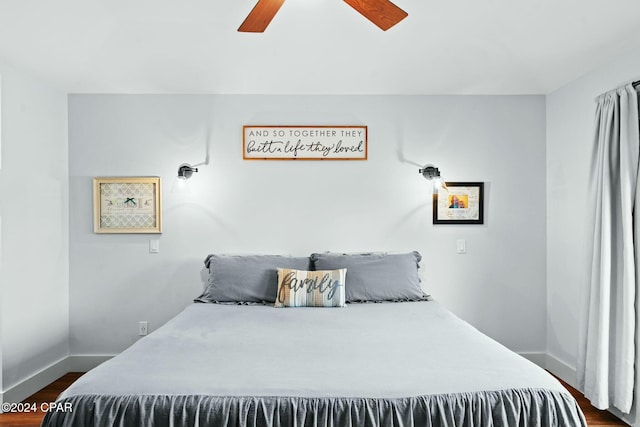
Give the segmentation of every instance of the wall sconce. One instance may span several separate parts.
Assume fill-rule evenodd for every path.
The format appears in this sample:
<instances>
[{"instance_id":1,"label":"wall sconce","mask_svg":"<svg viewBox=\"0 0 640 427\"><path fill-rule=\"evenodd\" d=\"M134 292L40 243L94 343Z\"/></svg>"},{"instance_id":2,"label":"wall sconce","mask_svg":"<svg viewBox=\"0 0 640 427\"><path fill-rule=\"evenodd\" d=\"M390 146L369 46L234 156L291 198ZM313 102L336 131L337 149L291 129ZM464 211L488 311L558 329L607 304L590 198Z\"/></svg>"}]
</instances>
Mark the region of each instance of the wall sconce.
<instances>
[{"instance_id":1,"label":"wall sconce","mask_svg":"<svg viewBox=\"0 0 640 427\"><path fill-rule=\"evenodd\" d=\"M446 184L438 168L432 165L425 165L424 168L419 169L419 173L422 174L425 179L432 181L433 185L433 190L435 194L439 189L446 189Z\"/></svg>"},{"instance_id":2,"label":"wall sconce","mask_svg":"<svg viewBox=\"0 0 640 427\"><path fill-rule=\"evenodd\" d=\"M179 165L177 177L174 181L171 192L174 193L185 194L190 192L190 189L187 180L192 176L194 172L198 172L198 169L186 163Z\"/></svg>"},{"instance_id":3,"label":"wall sconce","mask_svg":"<svg viewBox=\"0 0 640 427\"><path fill-rule=\"evenodd\" d=\"M193 174L194 172L198 172L198 169L191 166L191 165L184 163L179 166L178 171L178 176L177 174L178 179L188 180Z\"/></svg>"}]
</instances>

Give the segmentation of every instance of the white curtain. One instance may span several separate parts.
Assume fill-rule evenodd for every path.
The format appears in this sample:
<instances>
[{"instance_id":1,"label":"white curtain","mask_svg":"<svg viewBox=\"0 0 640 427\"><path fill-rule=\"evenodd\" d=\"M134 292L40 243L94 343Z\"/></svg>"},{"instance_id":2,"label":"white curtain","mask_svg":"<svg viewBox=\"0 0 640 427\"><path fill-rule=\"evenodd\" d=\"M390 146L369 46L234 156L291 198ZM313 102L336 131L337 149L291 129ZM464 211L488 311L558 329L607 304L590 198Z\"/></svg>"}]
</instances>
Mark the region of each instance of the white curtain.
<instances>
[{"instance_id":1,"label":"white curtain","mask_svg":"<svg viewBox=\"0 0 640 427\"><path fill-rule=\"evenodd\" d=\"M581 313L578 362L578 385L595 407L603 409L613 406L625 413L629 413L633 402L634 380L634 364L636 353L635 335L636 319L635 299L638 287L638 274L640 218L640 211L635 212L636 206L640 209L640 188L638 184L640 155L640 122L638 112L638 94L633 85L629 84L598 96L595 121L593 174L590 188L592 205L591 215L592 233L592 262Z\"/></svg>"}]
</instances>

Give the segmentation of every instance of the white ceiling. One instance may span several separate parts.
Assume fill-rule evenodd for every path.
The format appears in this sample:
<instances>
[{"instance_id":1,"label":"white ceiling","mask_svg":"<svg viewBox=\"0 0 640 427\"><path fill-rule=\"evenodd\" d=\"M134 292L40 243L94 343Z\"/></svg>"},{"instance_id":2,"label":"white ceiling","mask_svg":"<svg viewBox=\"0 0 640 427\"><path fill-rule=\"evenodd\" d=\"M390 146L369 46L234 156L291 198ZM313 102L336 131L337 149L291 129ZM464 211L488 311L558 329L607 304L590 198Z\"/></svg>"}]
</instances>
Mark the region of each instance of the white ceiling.
<instances>
[{"instance_id":1,"label":"white ceiling","mask_svg":"<svg viewBox=\"0 0 640 427\"><path fill-rule=\"evenodd\" d=\"M36 74L73 93L367 94L546 94L603 64L640 47L640 0L393 0L410 16L384 33L341 0L287 0L264 34L238 33L237 28L258 0L0 0L0 61Z\"/></svg>"}]
</instances>

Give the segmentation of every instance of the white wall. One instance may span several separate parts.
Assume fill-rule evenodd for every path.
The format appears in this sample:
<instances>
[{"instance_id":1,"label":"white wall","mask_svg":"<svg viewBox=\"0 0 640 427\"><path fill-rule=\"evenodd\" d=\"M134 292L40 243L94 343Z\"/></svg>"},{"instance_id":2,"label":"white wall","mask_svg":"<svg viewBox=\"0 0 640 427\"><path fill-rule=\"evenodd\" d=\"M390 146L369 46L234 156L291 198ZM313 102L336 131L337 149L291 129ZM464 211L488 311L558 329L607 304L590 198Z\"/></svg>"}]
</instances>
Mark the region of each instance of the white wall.
<instances>
[{"instance_id":1,"label":"white wall","mask_svg":"<svg viewBox=\"0 0 640 427\"><path fill-rule=\"evenodd\" d=\"M70 342L72 355L118 353L137 339L137 321L148 320L152 331L185 307L200 291L204 255L212 252L309 254L314 251L418 250L424 255L422 273L426 290L472 324L518 352L545 352L545 113L544 96L459 96L182 96L71 95L69 100L70 218ZM245 124L369 125L369 160L340 162L242 161L241 126ZM93 176L158 175L163 178L164 230L158 255L148 254L149 235L97 235L92 232L92 180ZM418 173L418 164L436 163L449 181L486 181L486 220L484 226L432 226L429 185ZM212 162L192 178L193 194L185 197L169 193L179 163L198 163L204 160L208 140ZM456 242L460 238L467 239L468 254L456 255ZM299 202L300 193L309 197Z\"/></svg>"},{"instance_id":2,"label":"white wall","mask_svg":"<svg viewBox=\"0 0 640 427\"><path fill-rule=\"evenodd\" d=\"M67 96L49 85L18 70L0 64L2 83L1 101L2 161L0 169L0 298L2 391L4 396L27 397L11 393L12 388L42 370L67 357L69 353L68 288L68 188Z\"/></svg>"},{"instance_id":3,"label":"white wall","mask_svg":"<svg viewBox=\"0 0 640 427\"><path fill-rule=\"evenodd\" d=\"M586 241L588 216L582 213L588 208L588 186L592 173L591 166L593 146L592 140L595 112L595 98L600 94L630 81L640 79L640 49L627 55L579 79L547 96L547 269L547 304L548 310L547 345L549 354L575 369L577 360L577 342L581 295L586 285L587 278L586 271L591 265L589 248Z\"/></svg>"}]
</instances>

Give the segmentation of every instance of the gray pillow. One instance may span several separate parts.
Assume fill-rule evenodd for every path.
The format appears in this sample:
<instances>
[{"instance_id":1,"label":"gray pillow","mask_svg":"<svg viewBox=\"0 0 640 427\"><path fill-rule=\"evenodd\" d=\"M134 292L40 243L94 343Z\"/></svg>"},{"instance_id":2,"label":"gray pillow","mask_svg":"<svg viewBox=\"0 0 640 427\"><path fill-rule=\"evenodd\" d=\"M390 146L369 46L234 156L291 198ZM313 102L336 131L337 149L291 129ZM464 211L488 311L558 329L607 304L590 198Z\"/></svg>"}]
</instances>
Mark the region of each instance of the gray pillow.
<instances>
[{"instance_id":1,"label":"gray pillow","mask_svg":"<svg viewBox=\"0 0 640 427\"><path fill-rule=\"evenodd\" d=\"M277 268L286 268L304 270L310 270L310 261L308 257L295 257L275 255L214 255L208 255L204 262L209 271L209 278L202 295L195 299L196 302L255 303L274 303L277 295Z\"/></svg>"},{"instance_id":2,"label":"gray pillow","mask_svg":"<svg viewBox=\"0 0 640 427\"><path fill-rule=\"evenodd\" d=\"M420 254L414 251L409 253L397 254L374 253L368 254L355 254L315 253L311 255L312 266L316 270L333 270L343 268L347 269L345 288L347 302L422 300L428 299L422 290L418 273L419 263L422 258Z\"/></svg>"}]
</instances>

